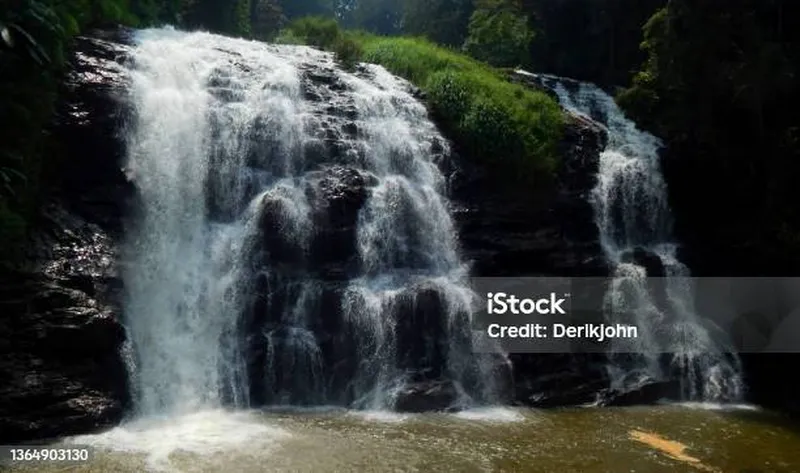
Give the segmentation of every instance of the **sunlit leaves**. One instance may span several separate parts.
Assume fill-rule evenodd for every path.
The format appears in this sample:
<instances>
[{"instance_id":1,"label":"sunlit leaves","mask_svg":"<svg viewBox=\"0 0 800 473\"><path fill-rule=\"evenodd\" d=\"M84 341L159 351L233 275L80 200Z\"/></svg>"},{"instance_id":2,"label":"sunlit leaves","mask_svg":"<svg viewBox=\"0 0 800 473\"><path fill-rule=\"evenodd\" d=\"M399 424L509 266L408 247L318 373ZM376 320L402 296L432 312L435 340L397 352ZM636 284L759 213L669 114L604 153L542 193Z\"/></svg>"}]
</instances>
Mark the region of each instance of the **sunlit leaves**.
<instances>
[{"instance_id":1,"label":"sunlit leaves","mask_svg":"<svg viewBox=\"0 0 800 473\"><path fill-rule=\"evenodd\" d=\"M519 66L526 63L529 53L529 47L534 35L533 31L528 27L528 19L521 11L513 0L477 0L476 9L469 21L469 34L463 48L475 58L496 66Z\"/></svg>"}]
</instances>

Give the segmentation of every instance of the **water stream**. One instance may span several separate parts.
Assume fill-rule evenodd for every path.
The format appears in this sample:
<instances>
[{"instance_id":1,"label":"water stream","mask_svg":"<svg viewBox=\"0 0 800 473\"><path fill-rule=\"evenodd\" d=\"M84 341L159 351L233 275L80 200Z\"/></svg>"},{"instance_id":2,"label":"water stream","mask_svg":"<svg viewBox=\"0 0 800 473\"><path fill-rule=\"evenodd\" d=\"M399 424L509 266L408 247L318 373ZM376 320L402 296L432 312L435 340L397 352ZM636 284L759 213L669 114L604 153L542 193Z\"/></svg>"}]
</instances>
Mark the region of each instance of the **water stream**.
<instances>
[{"instance_id":1,"label":"water stream","mask_svg":"<svg viewBox=\"0 0 800 473\"><path fill-rule=\"evenodd\" d=\"M606 257L613 267L613 277L605 302L605 313L609 322L631 323L639 328L639 337L613 340L609 370L614 388L625 390L648 382L676 379L680 382L683 399L722 402L734 402L741 399L743 388L739 363L727 336L695 309L692 279L689 270L679 259L677 242L674 238L666 185L661 170L659 152L662 144L658 138L640 129L624 115L611 96L595 85L552 76L536 75L543 84L554 91L565 108L594 120L605 126L608 133L608 144L601 154L597 179L591 198L601 243Z\"/></svg>"},{"instance_id":2,"label":"water stream","mask_svg":"<svg viewBox=\"0 0 800 473\"><path fill-rule=\"evenodd\" d=\"M483 360L472 353L467 268L459 256L456 233L445 196L446 180L438 165L448 156L447 145L406 83L376 66L365 66L353 74L336 67L330 54L304 47L270 45L207 34L155 29L139 32L130 66L133 118L126 130L129 150L128 168L139 194L128 234L125 319L132 343L131 371L134 379L136 411L142 416L223 406L336 404L368 409L392 409L398 395L410 383L443 379L452 381L460 406L489 401L492 379ZM425 313L417 318L400 314Z\"/></svg>"}]
</instances>

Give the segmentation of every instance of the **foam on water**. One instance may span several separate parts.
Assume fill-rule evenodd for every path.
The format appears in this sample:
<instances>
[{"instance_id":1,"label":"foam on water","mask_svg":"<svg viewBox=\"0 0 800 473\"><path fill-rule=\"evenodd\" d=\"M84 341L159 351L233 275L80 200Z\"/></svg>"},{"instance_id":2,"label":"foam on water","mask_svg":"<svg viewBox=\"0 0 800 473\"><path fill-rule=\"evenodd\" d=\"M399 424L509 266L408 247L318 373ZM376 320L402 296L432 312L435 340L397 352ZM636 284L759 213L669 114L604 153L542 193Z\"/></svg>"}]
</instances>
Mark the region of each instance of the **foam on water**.
<instances>
[{"instance_id":1,"label":"foam on water","mask_svg":"<svg viewBox=\"0 0 800 473\"><path fill-rule=\"evenodd\" d=\"M682 402L678 403L672 403L667 405L674 405L691 409L714 411L760 411L763 409L758 406L750 404L726 403L700 402Z\"/></svg>"},{"instance_id":2,"label":"foam on water","mask_svg":"<svg viewBox=\"0 0 800 473\"><path fill-rule=\"evenodd\" d=\"M173 454L190 454L195 462L222 454L245 455L249 452L258 451L260 455L265 455L291 437L290 433L282 429L268 425L256 412L230 412L223 410L211 410L176 416L145 417L124 424L104 433L71 437L64 442L71 444L93 446L101 452L123 453L144 456L148 468L152 471L176 472L181 470L174 462Z\"/></svg>"},{"instance_id":3,"label":"foam on water","mask_svg":"<svg viewBox=\"0 0 800 473\"><path fill-rule=\"evenodd\" d=\"M406 421L414 417L410 414L407 414L384 410L365 410L361 411L350 411L348 415L371 422L382 423L398 423Z\"/></svg>"},{"instance_id":4,"label":"foam on water","mask_svg":"<svg viewBox=\"0 0 800 473\"><path fill-rule=\"evenodd\" d=\"M484 407L464 410L453 415L456 417L462 419L473 421L477 421L495 423L502 423L523 422L526 418L519 410L506 407Z\"/></svg>"}]
</instances>

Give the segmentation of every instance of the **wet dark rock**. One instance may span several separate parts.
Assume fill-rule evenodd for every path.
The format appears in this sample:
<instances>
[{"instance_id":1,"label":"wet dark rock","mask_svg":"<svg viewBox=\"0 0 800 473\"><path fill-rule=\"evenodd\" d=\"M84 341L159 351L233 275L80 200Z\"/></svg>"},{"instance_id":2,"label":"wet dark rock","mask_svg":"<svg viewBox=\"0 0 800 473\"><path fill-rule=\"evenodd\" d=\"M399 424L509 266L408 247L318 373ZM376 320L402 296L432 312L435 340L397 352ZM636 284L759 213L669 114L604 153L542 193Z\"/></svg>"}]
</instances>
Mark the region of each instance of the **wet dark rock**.
<instances>
[{"instance_id":1,"label":"wet dark rock","mask_svg":"<svg viewBox=\"0 0 800 473\"><path fill-rule=\"evenodd\" d=\"M0 276L0 377L0 442L13 442L62 435L83 433L113 425L119 421L128 402L127 376L120 350L125 338L125 330L119 322L120 283L116 273L116 243L98 224L92 224L54 203L46 208L35 232L28 264Z\"/></svg>"},{"instance_id":2,"label":"wet dark rock","mask_svg":"<svg viewBox=\"0 0 800 473\"><path fill-rule=\"evenodd\" d=\"M607 134L600 125L583 117L570 115L560 147L560 166L554 186L537 189L511 189L501 176L493 175L489 170L462 166L452 188L456 205L454 214L459 227L461 242L465 254L473 263L473 275L478 277L531 276L607 277L611 270L599 242L599 235L589 197L594 186L600 155L607 143ZM528 406L547 407L593 403L608 385L602 355L557 354L510 354L513 376L513 395L515 402Z\"/></svg>"},{"instance_id":3,"label":"wet dark rock","mask_svg":"<svg viewBox=\"0 0 800 473\"><path fill-rule=\"evenodd\" d=\"M536 353L534 354L511 354L509 357L513 367L515 386L514 398L516 403L523 405L542 408L591 404L597 402L600 394L608 387L608 381L604 366L607 357L601 354Z\"/></svg>"},{"instance_id":4,"label":"wet dark rock","mask_svg":"<svg viewBox=\"0 0 800 473\"><path fill-rule=\"evenodd\" d=\"M337 79L336 72L331 69L324 69L319 68L307 70L305 74L305 78L312 82L320 84L330 85L334 83Z\"/></svg>"},{"instance_id":5,"label":"wet dark rock","mask_svg":"<svg viewBox=\"0 0 800 473\"><path fill-rule=\"evenodd\" d=\"M415 98L422 101L426 100L427 96L427 94L421 89L415 86L411 85L409 85L410 94Z\"/></svg>"},{"instance_id":6,"label":"wet dark rock","mask_svg":"<svg viewBox=\"0 0 800 473\"><path fill-rule=\"evenodd\" d=\"M314 211L314 224L317 231L311 244L310 262L325 273L334 273L344 275L351 266L355 264L356 250L355 246L357 221L359 212L369 196L370 188L376 184L375 178L355 169L344 166L336 165L314 173L310 178L310 198Z\"/></svg>"},{"instance_id":7,"label":"wet dark rock","mask_svg":"<svg viewBox=\"0 0 800 473\"><path fill-rule=\"evenodd\" d=\"M623 391L618 391L610 390L605 394L601 404L608 406L625 406L654 404L662 401L677 400L681 399L681 387L679 382L674 381L651 381L642 383L638 386L629 388Z\"/></svg>"},{"instance_id":8,"label":"wet dark rock","mask_svg":"<svg viewBox=\"0 0 800 473\"><path fill-rule=\"evenodd\" d=\"M0 276L0 444L62 435L84 433L114 425L120 420L129 401L126 369L120 352L126 333L119 321L122 284L117 269L117 248L123 225L122 218L134 190L122 168L124 148L119 131L128 118L126 104L129 81L122 66L129 58L132 29L119 28L99 31L75 39L75 52L70 58L51 130L59 145L59 159L51 160L47 170L51 192L33 227L24 264Z\"/></svg>"},{"instance_id":9,"label":"wet dark rock","mask_svg":"<svg viewBox=\"0 0 800 473\"><path fill-rule=\"evenodd\" d=\"M458 393L452 381L446 380L435 380L410 384L404 387L397 395L394 408L399 412L418 413L436 411L448 411L453 410L458 397Z\"/></svg>"},{"instance_id":10,"label":"wet dark rock","mask_svg":"<svg viewBox=\"0 0 800 473\"><path fill-rule=\"evenodd\" d=\"M302 271L305 254L305 234L309 231L301 227L296 227L292 219L293 207L295 203L280 195L266 194L261 199L259 207L259 222L258 227L260 231L261 243L256 253L263 253L264 264L277 264L295 266L294 271Z\"/></svg>"},{"instance_id":11,"label":"wet dark rock","mask_svg":"<svg viewBox=\"0 0 800 473\"><path fill-rule=\"evenodd\" d=\"M358 126L356 123L352 122L348 122L342 126L342 131L346 134L352 137L354 137L358 134L359 130Z\"/></svg>"},{"instance_id":12,"label":"wet dark rock","mask_svg":"<svg viewBox=\"0 0 800 473\"><path fill-rule=\"evenodd\" d=\"M303 93L305 95L303 95L305 99L314 102L319 102L323 100L321 95L316 91L308 88L306 88Z\"/></svg>"},{"instance_id":13,"label":"wet dark rock","mask_svg":"<svg viewBox=\"0 0 800 473\"><path fill-rule=\"evenodd\" d=\"M638 247L621 255L621 261L624 263L632 263L644 268L648 277L653 278L662 278L666 276L666 269L662 260L657 254L650 250Z\"/></svg>"},{"instance_id":14,"label":"wet dark rock","mask_svg":"<svg viewBox=\"0 0 800 473\"><path fill-rule=\"evenodd\" d=\"M536 75L521 73L514 71L508 74L507 77L510 82L528 87L551 96L553 99L558 100L558 96L554 91L552 87L545 85L544 76L536 74Z\"/></svg>"},{"instance_id":15,"label":"wet dark rock","mask_svg":"<svg viewBox=\"0 0 800 473\"><path fill-rule=\"evenodd\" d=\"M313 89L322 89L323 87L331 91L341 92L348 89L347 85L343 81L335 70L322 68L309 68L304 71L303 76L305 84L304 87L306 91Z\"/></svg>"},{"instance_id":16,"label":"wet dark rock","mask_svg":"<svg viewBox=\"0 0 800 473\"><path fill-rule=\"evenodd\" d=\"M536 275L569 276L607 276L609 269L599 242L599 235L588 198L593 187L600 153L605 147L607 136L601 127L588 120L575 118L569 121L561 145L561 166L557 173L557 182L553 187L515 189L504 182L502 176L493 175L486 169L464 166L460 176L453 185L453 194L456 205L454 215L459 226L460 239L467 258L474 262L474 275L487 277Z\"/></svg>"},{"instance_id":17,"label":"wet dark rock","mask_svg":"<svg viewBox=\"0 0 800 473\"><path fill-rule=\"evenodd\" d=\"M425 285L410 288L398 297L395 309L397 316L396 336L397 344L396 352L398 368L405 370L416 372L426 379L439 378L446 363L448 342L453 341L448 336L447 329L445 325L448 308L443 296L435 286L429 285Z\"/></svg>"}]
</instances>

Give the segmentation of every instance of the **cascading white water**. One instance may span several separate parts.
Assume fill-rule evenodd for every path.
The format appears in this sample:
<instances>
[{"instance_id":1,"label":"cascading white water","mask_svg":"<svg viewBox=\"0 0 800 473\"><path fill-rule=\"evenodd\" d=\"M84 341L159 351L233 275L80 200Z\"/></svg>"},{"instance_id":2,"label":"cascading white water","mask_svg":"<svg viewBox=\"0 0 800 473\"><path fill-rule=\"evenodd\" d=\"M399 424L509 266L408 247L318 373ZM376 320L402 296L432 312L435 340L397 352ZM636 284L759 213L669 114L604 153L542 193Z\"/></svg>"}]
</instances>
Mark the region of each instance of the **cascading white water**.
<instances>
[{"instance_id":1,"label":"cascading white water","mask_svg":"<svg viewBox=\"0 0 800 473\"><path fill-rule=\"evenodd\" d=\"M337 399L325 371L338 360L326 364L319 326L336 317L338 309L359 361L347 384L356 407L391 408L393 394L409 374L396 363L401 299L421 287L431 287L440 295L443 336L448 342L445 371L464 390L481 383L480 367L464 339L470 335L467 269L458 256L456 235L444 193L444 179L431 150L446 144L404 82L376 66L365 66L358 75L335 69L331 55L304 47L276 46L200 33L156 29L139 32L129 70L132 81L130 97L134 117L127 130L129 147L128 170L139 192L128 237L125 318L133 348L132 367L137 408L141 415L213 407L225 402L246 406L259 403L324 403ZM319 234L319 173L340 165L372 184L357 218L354 241L358 268L346 277L337 309L324 297L330 283L311 274L310 254ZM315 158L313 152L344 126L357 133L339 136L337 157ZM331 96L308 98L304 74L315 74L326 73L311 93Z\"/></svg>"},{"instance_id":2,"label":"cascading white water","mask_svg":"<svg viewBox=\"0 0 800 473\"><path fill-rule=\"evenodd\" d=\"M691 400L735 401L743 394L739 365L727 338L715 332L715 327L695 311L692 284L688 268L679 261L672 233L672 219L668 203L666 186L660 169L659 150L662 145L658 138L637 128L635 123L626 118L612 97L594 85L539 75L539 79L556 93L565 108L600 122L608 130L608 143L600 158L597 180L591 198L603 251L614 268L604 312L611 322L634 323L639 329L639 338L614 340L609 368L614 387L623 390L650 380L658 381L678 377L683 387L683 396ZM655 279L635 256L637 252L655 257L664 272ZM663 301L653 295L660 291Z\"/></svg>"}]
</instances>

